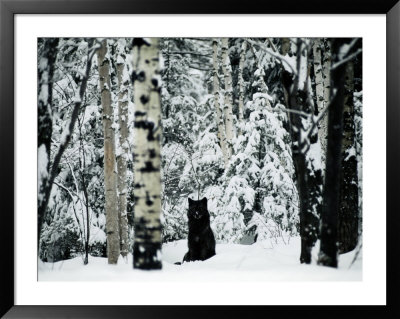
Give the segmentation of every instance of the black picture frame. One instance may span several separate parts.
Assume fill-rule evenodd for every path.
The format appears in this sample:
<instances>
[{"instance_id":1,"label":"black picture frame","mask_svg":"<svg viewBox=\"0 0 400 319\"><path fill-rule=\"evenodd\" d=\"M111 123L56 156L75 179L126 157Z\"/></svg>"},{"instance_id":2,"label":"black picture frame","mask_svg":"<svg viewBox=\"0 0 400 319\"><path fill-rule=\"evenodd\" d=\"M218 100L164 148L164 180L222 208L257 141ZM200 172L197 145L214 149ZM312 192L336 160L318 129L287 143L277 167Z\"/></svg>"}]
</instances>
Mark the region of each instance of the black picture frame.
<instances>
[{"instance_id":1,"label":"black picture frame","mask_svg":"<svg viewBox=\"0 0 400 319\"><path fill-rule=\"evenodd\" d=\"M6 318L137 318L178 318L183 317L198 318L213 317L217 318L254 316L259 314L265 316L294 316L298 318L319 316L341 318L355 318L361 314L379 318L399 318L400 314L398 302L399 272L397 268L399 252L399 240L397 228L399 224L399 205L396 199L399 174L398 164L400 160L399 146L400 128L400 83L399 79L400 35L400 0L327 0L323 1L313 0L300 1L296 0L257 2L252 0L248 0L238 4L205 0L197 2L178 0L167 1L159 0L81 0L0 0L0 149L3 153L0 157L1 204L0 235L1 250L0 303L0 315ZM284 307L272 306L241 307L209 306L73 306L16 306L14 302L14 190L15 184L14 121L14 16L17 14L147 14L228 14L232 13L263 14L386 14L387 22L386 36L387 46L387 56L386 153L387 202L386 206L387 228L387 306L316 306L312 308L308 306L288 306Z\"/></svg>"}]
</instances>

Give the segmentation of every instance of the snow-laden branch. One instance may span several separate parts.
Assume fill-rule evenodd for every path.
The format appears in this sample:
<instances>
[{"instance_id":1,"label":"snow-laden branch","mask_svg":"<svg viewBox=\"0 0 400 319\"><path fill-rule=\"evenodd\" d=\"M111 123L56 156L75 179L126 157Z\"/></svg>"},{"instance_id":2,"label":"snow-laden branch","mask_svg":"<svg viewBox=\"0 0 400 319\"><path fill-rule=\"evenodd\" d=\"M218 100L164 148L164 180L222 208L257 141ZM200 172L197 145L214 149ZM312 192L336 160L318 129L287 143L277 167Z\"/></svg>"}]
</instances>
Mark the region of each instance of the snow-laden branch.
<instances>
[{"instance_id":1,"label":"snow-laden branch","mask_svg":"<svg viewBox=\"0 0 400 319\"><path fill-rule=\"evenodd\" d=\"M196 38L190 37L192 38L185 38L188 40L192 40L199 41L208 42L213 40L210 38Z\"/></svg>"},{"instance_id":2,"label":"snow-laden branch","mask_svg":"<svg viewBox=\"0 0 400 319\"><path fill-rule=\"evenodd\" d=\"M63 137L61 141L53 161L50 172L50 177L47 182L45 187L44 196L44 202L43 206L44 210L47 207L51 191L55 178L58 174L58 169L62 156L68 145L71 138L76 121L79 113L89 77L91 67L92 59L96 51L97 45L95 45L88 50L88 56L86 64L86 70L85 75L82 80L79 90L79 95L75 99L74 103L74 107L70 118L67 127L65 127L61 135Z\"/></svg>"},{"instance_id":3,"label":"snow-laden branch","mask_svg":"<svg viewBox=\"0 0 400 319\"><path fill-rule=\"evenodd\" d=\"M165 180L165 183L174 181L179 180L183 177L182 176L181 172L177 173L176 173L175 177L170 178L167 180ZM200 176L204 176L207 173L215 169L215 167L211 166L211 167L203 171L196 173ZM214 155L212 154L203 154L206 155ZM192 158L195 159L196 159L196 157ZM171 176L172 174L168 175Z\"/></svg>"},{"instance_id":4,"label":"snow-laden branch","mask_svg":"<svg viewBox=\"0 0 400 319\"><path fill-rule=\"evenodd\" d=\"M96 55L97 50L101 48L101 42L99 42L99 39L95 39L96 43L90 48L88 50L88 62L89 60L91 61L94 55L95 53Z\"/></svg>"},{"instance_id":5,"label":"snow-laden branch","mask_svg":"<svg viewBox=\"0 0 400 319\"><path fill-rule=\"evenodd\" d=\"M75 195L77 194L72 194L72 192L66 187L59 183L55 181L54 180L54 184L59 187L65 190L70 196L73 202L75 202L75 196L77 197L79 197Z\"/></svg>"},{"instance_id":6,"label":"snow-laden branch","mask_svg":"<svg viewBox=\"0 0 400 319\"><path fill-rule=\"evenodd\" d=\"M198 66L190 65L189 64L189 68L198 70L203 71L212 71L214 70L209 68L205 69L207 68L202 68Z\"/></svg>"},{"instance_id":7,"label":"snow-laden branch","mask_svg":"<svg viewBox=\"0 0 400 319\"><path fill-rule=\"evenodd\" d=\"M271 39L269 38L267 38L268 43L269 43L272 48L274 52L274 53L278 52L277 48L276 47L273 43Z\"/></svg>"},{"instance_id":8,"label":"snow-laden branch","mask_svg":"<svg viewBox=\"0 0 400 319\"><path fill-rule=\"evenodd\" d=\"M67 187L56 181L54 181L54 184L59 187L65 190L70 196L74 203L80 201L83 205L85 204L81 198L74 192L68 189Z\"/></svg>"},{"instance_id":9,"label":"snow-laden branch","mask_svg":"<svg viewBox=\"0 0 400 319\"><path fill-rule=\"evenodd\" d=\"M165 183L167 185L170 180L170 178L169 169L178 150L179 146L180 145L177 145L172 156L172 157L169 162L167 167L162 171L164 171L163 175L166 176ZM164 196L165 189L164 187L163 194Z\"/></svg>"},{"instance_id":10,"label":"snow-laden branch","mask_svg":"<svg viewBox=\"0 0 400 319\"><path fill-rule=\"evenodd\" d=\"M77 180L72 167L69 161L67 161L67 165L69 166L74 182L76 190L77 195L79 191L78 184Z\"/></svg>"},{"instance_id":11,"label":"snow-laden branch","mask_svg":"<svg viewBox=\"0 0 400 319\"><path fill-rule=\"evenodd\" d=\"M85 233L85 229L82 230L82 228L80 220L78 217L75 207L75 204L79 201L81 201L81 207L83 203L81 199L77 196L76 195L77 199L75 202L75 199L71 191L66 187L59 183L55 181L53 183L59 187L65 190L70 196L72 200L72 207L76 221L77 222L80 235L81 238L84 243L85 239L85 238L83 234ZM84 226L84 222L82 219L82 223Z\"/></svg>"},{"instance_id":12,"label":"snow-laden branch","mask_svg":"<svg viewBox=\"0 0 400 319\"><path fill-rule=\"evenodd\" d=\"M204 54L206 53L201 53L190 51L172 51L170 52L163 52L164 54L169 55L185 55L189 54L190 55L201 56L205 57L212 58L212 53Z\"/></svg>"},{"instance_id":13,"label":"snow-laden branch","mask_svg":"<svg viewBox=\"0 0 400 319\"><path fill-rule=\"evenodd\" d=\"M253 40L249 39L245 39L248 43L252 45L257 46L262 50L267 53L276 58L282 63L284 63L291 69L292 73L296 75L298 73L297 72L291 62L288 58L276 52L274 52L267 47L263 44L261 44Z\"/></svg>"}]
</instances>

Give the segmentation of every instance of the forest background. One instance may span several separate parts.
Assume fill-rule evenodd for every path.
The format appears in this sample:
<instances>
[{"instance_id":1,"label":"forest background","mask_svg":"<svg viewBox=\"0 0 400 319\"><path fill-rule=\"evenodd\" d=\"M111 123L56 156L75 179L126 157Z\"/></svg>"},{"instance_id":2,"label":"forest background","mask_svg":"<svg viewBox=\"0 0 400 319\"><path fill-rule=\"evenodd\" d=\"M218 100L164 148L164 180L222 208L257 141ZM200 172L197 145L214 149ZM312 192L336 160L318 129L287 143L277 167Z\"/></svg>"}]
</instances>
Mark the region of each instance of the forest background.
<instances>
[{"instance_id":1,"label":"forest background","mask_svg":"<svg viewBox=\"0 0 400 319\"><path fill-rule=\"evenodd\" d=\"M301 262L307 262L307 247L312 246L316 239L321 206L326 144L327 121L322 119L331 96L330 73L332 68L330 40L326 39L225 39L162 39L160 45L163 60L161 97L163 137L162 144L162 177L163 183L162 204L163 220L162 237L165 242L187 237L186 219L187 197L197 198L208 197L213 230L219 242L249 243L269 237L285 241L300 233L306 240ZM52 122L52 137L53 157L65 140L65 131L77 102L82 102L77 93L86 79L84 111L80 113L59 167L46 214L47 220L41 232L40 257L45 260L54 261L73 257L84 251L96 256L106 256L106 222L104 211L103 125L104 121L99 85L98 64L95 58L89 68L87 63L100 43L92 39L61 39L57 44L58 51L54 62L58 69L53 76L61 78L52 89L56 118ZM350 178L345 185L359 185L352 189L350 216L351 229L347 247L339 247L344 252L354 249L361 232L361 178L362 164L361 109L362 103L361 40L347 38L333 55L343 55L339 59L346 59L346 108L344 146L342 150L343 167L349 166ZM121 252L127 252L133 245L133 191L132 158L125 156L134 138L129 125L134 124L132 91L128 83L132 75L129 39L110 39L106 42L110 73L111 99L125 105L118 110L115 106L109 120L115 136L115 155L117 159L125 158L127 169L126 187L118 190L119 195L126 194L127 202L126 218L127 224L126 238L121 244ZM307 221L301 230L299 188L295 168L299 166L297 152L305 165L297 176L314 176L315 180L304 188L312 194L300 195L310 201L302 212ZM294 93L301 103L291 101L294 81L300 83ZM125 121L127 125L126 144L121 138L124 134L120 124ZM39 42L39 56L45 48L45 44ZM127 115L121 113L126 106ZM39 154L39 167L43 159ZM120 97L120 92L126 92L124 97ZM290 127L299 127L297 132Z\"/></svg>"}]
</instances>

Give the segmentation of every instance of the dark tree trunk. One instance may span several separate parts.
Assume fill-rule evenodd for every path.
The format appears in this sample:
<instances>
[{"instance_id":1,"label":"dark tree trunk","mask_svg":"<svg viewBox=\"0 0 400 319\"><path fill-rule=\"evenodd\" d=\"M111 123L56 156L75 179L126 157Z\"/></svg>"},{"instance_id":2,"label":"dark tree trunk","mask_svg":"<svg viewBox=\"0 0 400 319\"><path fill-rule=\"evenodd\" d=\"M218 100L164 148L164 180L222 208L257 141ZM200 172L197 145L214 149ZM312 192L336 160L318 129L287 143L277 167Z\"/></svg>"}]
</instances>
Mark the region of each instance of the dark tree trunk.
<instances>
[{"instance_id":1,"label":"dark tree trunk","mask_svg":"<svg viewBox=\"0 0 400 319\"><path fill-rule=\"evenodd\" d=\"M300 225L301 249L300 262L302 263L311 264L311 252L318 237L319 225L319 218L321 207L320 199L322 195L322 170L313 171L307 163L306 155L297 147L297 143L293 143L292 150L293 154L293 158L297 179L297 186L300 206L299 209ZM299 132L292 131L292 137L293 141L299 141L300 137L301 119L299 115L292 114L291 117L292 126L299 128Z\"/></svg>"},{"instance_id":2,"label":"dark tree trunk","mask_svg":"<svg viewBox=\"0 0 400 319\"><path fill-rule=\"evenodd\" d=\"M338 224L338 231L339 253L345 253L351 251L356 247L358 240L358 176L356 152L355 139L354 103L353 99L354 85L354 67L353 62L348 62L346 68L344 102L342 152L342 173L340 199L340 206Z\"/></svg>"},{"instance_id":3,"label":"dark tree trunk","mask_svg":"<svg viewBox=\"0 0 400 319\"><path fill-rule=\"evenodd\" d=\"M341 167L343 120L343 113L345 92L344 81L346 70L346 62L332 69L331 76L331 102L328 113L328 138L325 182L321 222L321 243L319 255L318 264L333 267L337 267L337 230L339 210L340 192ZM332 43L332 56L333 64L340 61L339 53L341 48L344 43L344 39L334 39Z\"/></svg>"},{"instance_id":4,"label":"dark tree trunk","mask_svg":"<svg viewBox=\"0 0 400 319\"><path fill-rule=\"evenodd\" d=\"M84 145L83 146L82 125L80 120L78 116L79 135L80 147L80 151L82 154L79 160L80 164L80 173L82 185L82 188L85 200L86 220L86 234L84 234L84 248L85 252L84 265L88 264L89 247L90 235L90 219L89 202L89 198L87 188L87 183L86 183L84 171L86 167L86 159Z\"/></svg>"},{"instance_id":5,"label":"dark tree trunk","mask_svg":"<svg viewBox=\"0 0 400 319\"><path fill-rule=\"evenodd\" d=\"M307 155L308 149L300 137L305 131L302 120L302 115L291 112L289 116L291 125L292 151L293 161L295 168L300 207L299 206L301 248L300 263L311 264L311 251L318 237L319 223L319 217L321 208L322 186L322 173L321 169L316 169L308 162ZM289 73L283 70L282 77L282 82L287 100L288 108L293 110L306 112L310 111L307 102L307 85L304 85L302 90L299 89L298 77L294 77ZM310 143L313 144L318 142L317 132L310 136ZM300 47L298 47L298 57L300 54Z\"/></svg>"},{"instance_id":6,"label":"dark tree trunk","mask_svg":"<svg viewBox=\"0 0 400 319\"><path fill-rule=\"evenodd\" d=\"M38 146L38 157L39 155L38 164L40 166L42 161L47 161L46 166L38 169L38 177L39 181L38 186L38 246L39 244L40 232L44 221L46 208L47 207L49 192L48 193L50 174L50 155L51 147L52 125L52 93L54 68L57 54L58 38L50 38L44 40L44 47L42 56L38 62Z\"/></svg>"},{"instance_id":7,"label":"dark tree trunk","mask_svg":"<svg viewBox=\"0 0 400 319\"><path fill-rule=\"evenodd\" d=\"M84 264L87 265L88 263L89 248L90 234L90 218L88 197L87 186L85 180L83 172L82 174L82 182L84 195L85 199L86 217L86 228L85 249L85 255Z\"/></svg>"}]
</instances>

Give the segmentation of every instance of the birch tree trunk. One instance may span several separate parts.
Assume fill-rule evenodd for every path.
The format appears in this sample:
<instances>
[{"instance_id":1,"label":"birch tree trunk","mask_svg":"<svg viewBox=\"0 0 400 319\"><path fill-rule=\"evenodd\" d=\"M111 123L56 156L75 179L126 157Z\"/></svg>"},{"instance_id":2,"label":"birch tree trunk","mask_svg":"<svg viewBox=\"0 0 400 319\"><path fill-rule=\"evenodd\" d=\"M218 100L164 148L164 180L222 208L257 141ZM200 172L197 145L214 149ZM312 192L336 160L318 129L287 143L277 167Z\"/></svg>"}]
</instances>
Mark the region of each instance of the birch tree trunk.
<instances>
[{"instance_id":1,"label":"birch tree trunk","mask_svg":"<svg viewBox=\"0 0 400 319\"><path fill-rule=\"evenodd\" d=\"M129 151L128 136L129 138L128 121L128 113L129 91L128 89L129 81L128 71L126 69L126 55L124 49L126 45L126 40L120 38L117 43L117 56L116 67L119 91L118 92L118 119L120 132L119 137L119 143L120 149L117 155L118 179L118 210L119 222L120 244L120 251L122 256L126 257L128 253L128 231L127 208L127 159Z\"/></svg>"},{"instance_id":2,"label":"birch tree trunk","mask_svg":"<svg viewBox=\"0 0 400 319\"><path fill-rule=\"evenodd\" d=\"M97 54L98 60L101 100L103 111L104 148L104 173L105 195L106 228L107 232L107 255L109 264L117 264L120 251L118 208L117 185L117 179L115 157L115 135L112 127L113 121L113 112L110 88L110 61L108 51L107 39L103 39L102 45Z\"/></svg>"},{"instance_id":3,"label":"birch tree trunk","mask_svg":"<svg viewBox=\"0 0 400 319\"><path fill-rule=\"evenodd\" d=\"M228 161L226 143L226 138L224 124L221 110L219 101L220 95L220 87L218 73L218 40L214 38L213 43L213 84L214 102L216 110L216 119L218 131L218 138L220 143L221 149L223 156L225 169L227 167Z\"/></svg>"},{"instance_id":4,"label":"birch tree trunk","mask_svg":"<svg viewBox=\"0 0 400 319\"><path fill-rule=\"evenodd\" d=\"M234 133L233 128L233 110L232 112L233 104L232 79L232 71L228 51L228 38L222 38L222 68L224 75L225 85L224 108L225 121L226 139L227 161L229 161L232 155L232 151L233 147L232 142Z\"/></svg>"},{"instance_id":5,"label":"birch tree trunk","mask_svg":"<svg viewBox=\"0 0 400 319\"><path fill-rule=\"evenodd\" d=\"M328 91L324 89L324 79L325 75L324 72L329 74L329 69L330 66L325 66L329 68L326 70L324 70L322 66L322 46L321 39L315 38L313 45L314 69L316 92L316 97L317 107L318 113L321 113L329 102L329 97L324 94ZM321 144L322 158L323 163L325 163L326 155L327 131L327 116L325 115L323 119L319 123L318 136ZM329 81L329 75L328 76Z\"/></svg>"},{"instance_id":6,"label":"birch tree trunk","mask_svg":"<svg viewBox=\"0 0 400 319\"><path fill-rule=\"evenodd\" d=\"M247 46L247 41L243 41L241 48L239 67L238 73L239 95L238 109L239 113L239 134L240 136L242 134L242 130L241 126L243 125L244 111L244 89L245 91L243 75L244 63L246 54Z\"/></svg>"},{"instance_id":7,"label":"birch tree trunk","mask_svg":"<svg viewBox=\"0 0 400 319\"><path fill-rule=\"evenodd\" d=\"M134 84L135 120L134 124L135 148L134 152L135 178L134 192L135 208L134 220L135 226L135 238L133 250L133 267L141 269L161 269L161 224L160 220L161 206L161 183L160 172L161 136L162 132L161 125L161 105L160 101L161 79L159 68L159 38L136 38L133 42L133 53L134 69L133 78Z\"/></svg>"},{"instance_id":8,"label":"birch tree trunk","mask_svg":"<svg viewBox=\"0 0 400 319\"><path fill-rule=\"evenodd\" d=\"M342 154L342 158L341 162L342 170L340 201L340 207L338 225L338 231L339 253L346 253L352 250L357 246L358 240L358 224L359 220L358 211L358 174L356 154L355 135L355 122L354 117L355 115L353 95L354 91L354 66L353 62L348 62L346 68L344 102L343 125Z\"/></svg>"},{"instance_id":9,"label":"birch tree trunk","mask_svg":"<svg viewBox=\"0 0 400 319\"><path fill-rule=\"evenodd\" d=\"M322 214L321 219L321 245L318 260L318 264L333 267L337 267L337 235L338 217L340 206L340 184L341 168L343 113L345 88L344 90L344 80L346 68L346 62L333 69L331 74L332 76L331 102L328 114L328 142L325 179ZM332 45L334 63L339 61L339 53L344 42L344 39L335 39Z\"/></svg>"},{"instance_id":10,"label":"birch tree trunk","mask_svg":"<svg viewBox=\"0 0 400 319\"><path fill-rule=\"evenodd\" d=\"M52 98L54 66L57 54L58 38L50 38L44 40L44 46L43 53L38 62L38 142L38 226L38 246L39 244L40 233L44 218L51 187L50 181L50 155L51 147L52 125Z\"/></svg>"},{"instance_id":11,"label":"birch tree trunk","mask_svg":"<svg viewBox=\"0 0 400 319\"><path fill-rule=\"evenodd\" d=\"M321 41L318 37L314 41L313 46L314 68L315 81L316 89L316 97L318 112L320 113L324 108L326 104L326 102L324 99L324 83L322 67L321 49Z\"/></svg>"},{"instance_id":12,"label":"birch tree trunk","mask_svg":"<svg viewBox=\"0 0 400 319\"><path fill-rule=\"evenodd\" d=\"M323 49L323 55L321 55L322 61L323 90L323 103L322 107L324 108L330 101L331 75L330 71L331 67L331 45L329 39L324 39L320 44ZM318 132L322 150L323 158L326 159L327 149L328 121L328 117L326 114L321 120L319 124L319 132Z\"/></svg>"}]
</instances>

